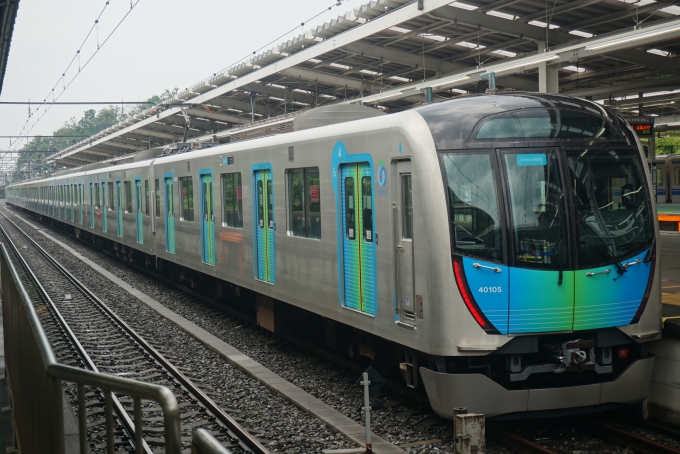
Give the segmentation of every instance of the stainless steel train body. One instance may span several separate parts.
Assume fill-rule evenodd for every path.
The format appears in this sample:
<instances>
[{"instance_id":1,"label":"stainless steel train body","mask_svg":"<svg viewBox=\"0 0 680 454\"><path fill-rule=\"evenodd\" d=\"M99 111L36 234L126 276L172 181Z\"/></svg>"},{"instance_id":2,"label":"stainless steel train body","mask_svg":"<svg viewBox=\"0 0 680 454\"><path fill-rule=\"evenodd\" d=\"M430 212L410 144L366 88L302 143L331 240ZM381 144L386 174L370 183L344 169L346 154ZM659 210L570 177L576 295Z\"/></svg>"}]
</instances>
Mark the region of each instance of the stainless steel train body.
<instances>
[{"instance_id":1,"label":"stainless steel train body","mask_svg":"<svg viewBox=\"0 0 680 454\"><path fill-rule=\"evenodd\" d=\"M490 416L639 402L645 398L654 359L647 354L646 343L660 337L660 278L656 248L658 231L648 169L640 145L631 129L615 114L594 103L552 95L510 94L470 97L429 105L405 112L219 146L210 149L19 184L10 187L8 202L160 258L238 285L394 343L404 350L404 361L397 365L411 386L423 382L432 406L441 415L450 418L455 405ZM71 200L57 188L71 183L84 190L74 209L84 217L64 218L55 207ZM115 190L111 205L93 203L97 186ZM189 214L187 191L193 192L193 214Z\"/></svg>"}]
</instances>

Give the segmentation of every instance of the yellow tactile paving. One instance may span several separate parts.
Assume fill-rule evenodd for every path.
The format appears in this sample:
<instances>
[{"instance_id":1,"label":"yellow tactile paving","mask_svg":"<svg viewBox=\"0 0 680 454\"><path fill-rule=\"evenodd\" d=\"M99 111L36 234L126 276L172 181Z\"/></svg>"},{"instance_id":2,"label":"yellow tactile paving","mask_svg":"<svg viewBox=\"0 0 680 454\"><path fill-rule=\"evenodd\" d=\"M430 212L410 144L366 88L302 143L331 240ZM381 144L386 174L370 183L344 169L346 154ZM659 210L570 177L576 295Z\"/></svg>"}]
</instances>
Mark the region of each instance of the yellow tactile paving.
<instances>
[{"instance_id":1,"label":"yellow tactile paving","mask_svg":"<svg viewBox=\"0 0 680 454\"><path fill-rule=\"evenodd\" d=\"M680 293L674 293L662 292L662 303L664 304L668 304L678 306L680 306Z\"/></svg>"}]
</instances>

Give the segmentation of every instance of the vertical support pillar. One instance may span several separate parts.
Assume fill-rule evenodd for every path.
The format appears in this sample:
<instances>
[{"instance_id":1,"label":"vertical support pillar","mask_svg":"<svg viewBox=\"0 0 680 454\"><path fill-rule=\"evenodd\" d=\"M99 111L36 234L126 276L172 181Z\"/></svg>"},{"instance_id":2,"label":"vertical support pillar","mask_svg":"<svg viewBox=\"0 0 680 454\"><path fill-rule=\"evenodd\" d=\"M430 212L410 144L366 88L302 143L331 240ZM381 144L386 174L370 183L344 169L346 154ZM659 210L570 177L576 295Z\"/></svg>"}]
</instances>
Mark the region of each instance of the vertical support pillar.
<instances>
[{"instance_id":1,"label":"vertical support pillar","mask_svg":"<svg viewBox=\"0 0 680 454\"><path fill-rule=\"evenodd\" d=\"M539 92L544 93L559 94L559 88L558 69L556 65L548 65L548 62L543 62L538 65L539 71ZM546 51L546 43L541 41L542 42L538 42L538 49L539 53Z\"/></svg>"},{"instance_id":2,"label":"vertical support pillar","mask_svg":"<svg viewBox=\"0 0 680 454\"><path fill-rule=\"evenodd\" d=\"M433 94L432 87L426 87L424 90L425 99L425 103L432 103L433 101Z\"/></svg>"}]
</instances>

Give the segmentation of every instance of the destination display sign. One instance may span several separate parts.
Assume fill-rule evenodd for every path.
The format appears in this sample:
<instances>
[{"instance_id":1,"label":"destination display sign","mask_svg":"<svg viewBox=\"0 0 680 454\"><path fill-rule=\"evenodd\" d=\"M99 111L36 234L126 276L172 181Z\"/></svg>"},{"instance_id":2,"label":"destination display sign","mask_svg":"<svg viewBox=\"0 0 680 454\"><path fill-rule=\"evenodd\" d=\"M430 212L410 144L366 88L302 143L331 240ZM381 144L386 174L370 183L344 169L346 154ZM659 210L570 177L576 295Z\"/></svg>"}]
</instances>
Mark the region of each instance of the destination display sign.
<instances>
[{"instance_id":1,"label":"destination display sign","mask_svg":"<svg viewBox=\"0 0 680 454\"><path fill-rule=\"evenodd\" d=\"M648 136L652 136L654 133L654 117L625 117L626 121L628 122L639 137Z\"/></svg>"}]
</instances>

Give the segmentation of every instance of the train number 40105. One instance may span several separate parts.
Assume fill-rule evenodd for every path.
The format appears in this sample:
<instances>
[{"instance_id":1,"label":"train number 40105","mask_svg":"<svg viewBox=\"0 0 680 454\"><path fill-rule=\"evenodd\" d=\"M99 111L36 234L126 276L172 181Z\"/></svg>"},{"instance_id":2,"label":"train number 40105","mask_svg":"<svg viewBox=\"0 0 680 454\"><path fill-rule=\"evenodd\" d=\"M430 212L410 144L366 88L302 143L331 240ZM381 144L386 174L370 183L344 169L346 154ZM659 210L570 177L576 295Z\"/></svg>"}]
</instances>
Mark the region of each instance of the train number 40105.
<instances>
[{"instance_id":1,"label":"train number 40105","mask_svg":"<svg viewBox=\"0 0 680 454\"><path fill-rule=\"evenodd\" d=\"M502 287L500 286L493 286L491 287L480 287L478 290L479 293L502 293Z\"/></svg>"}]
</instances>

